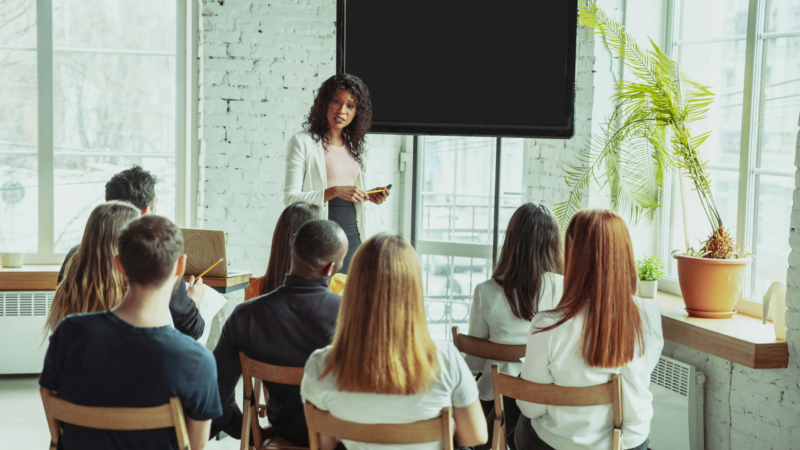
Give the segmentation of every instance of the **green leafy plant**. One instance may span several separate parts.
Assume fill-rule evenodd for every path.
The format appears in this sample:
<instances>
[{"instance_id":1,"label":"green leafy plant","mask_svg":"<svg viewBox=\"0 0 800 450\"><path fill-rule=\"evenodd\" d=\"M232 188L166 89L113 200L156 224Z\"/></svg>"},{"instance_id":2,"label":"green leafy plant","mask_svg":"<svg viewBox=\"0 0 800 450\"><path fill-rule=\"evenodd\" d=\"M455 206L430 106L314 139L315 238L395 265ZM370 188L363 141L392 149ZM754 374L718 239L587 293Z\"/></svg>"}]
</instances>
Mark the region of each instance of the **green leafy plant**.
<instances>
[{"instance_id":1,"label":"green leafy plant","mask_svg":"<svg viewBox=\"0 0 800 450\"><path fill-rule=\"evenodd\" d=\"M645 258L637 261L636 263L638 278L643 281L658 281L665 273L665 265L654 255L647 258L645 254Z\"/></svg>"},{"instance_id":2,"label":"green leafy plant","mask_svg":"<svg viewBox=\"0 0 800 450\"><path fill-rule=\"evenodd\" d=\"M622 80L615 85L616 92L612 98L615 104L614 113L602 124L602 132L592 138L585 149L579 152L578 161L565 166L566 182L571 191L567 200L555 206L554 212L563 230L580 207L584 192L591 181L610 188L611 207L636 223L644 216L651 221L657 209L665 175L670 170L679 170L691 180L712 230L700 253L709 258L732 258L736 254L734 241L724 226L711 191L711 180L704 161L700 159L698 149L709 136L710 132L693 136L689 127L692 122L705 118L714 95L708 87L690 80L681 70L677 63L669 57L651 40L652 50L643 51L621 25L611 19L591 0L579 0L579 22L602 36L608 48L619 57L635 76L635 81Z\"/></svg>"}]
</instances>

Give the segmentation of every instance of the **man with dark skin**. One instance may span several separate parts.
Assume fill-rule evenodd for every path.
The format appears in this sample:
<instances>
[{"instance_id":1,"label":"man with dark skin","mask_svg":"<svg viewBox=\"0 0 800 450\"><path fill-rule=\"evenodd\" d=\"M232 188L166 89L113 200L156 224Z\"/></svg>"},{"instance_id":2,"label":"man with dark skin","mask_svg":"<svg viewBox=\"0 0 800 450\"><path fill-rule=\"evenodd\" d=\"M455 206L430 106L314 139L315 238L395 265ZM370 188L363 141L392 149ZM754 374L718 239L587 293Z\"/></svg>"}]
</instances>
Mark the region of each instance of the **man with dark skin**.
<instances>
[{"instance_id":1,"label":"man with dark skin","mask_svg":"<svg viewBox=\"0 0 800 450\"><path fill-rule=\"evenodd\" d=\"M337 223L329 220L312 220L302 225L291 239L291 271L285 278L284 285L272 292L238 305L224 325L219 342L214 350L223 415L212 422L212 437L222 431L237 439L241 438L242 414L235 401L236 386L241 374L240 351L254 360L278 366L303 367L312 352L329 344L334 332L341 297L328 289L330 278L341 267L348 248L347 235ZM283 439L298 445L308 446L308 434L299 387L265 382L269 395L267 403L267 416L274 432Z\"/></svg>"}]
</instances>

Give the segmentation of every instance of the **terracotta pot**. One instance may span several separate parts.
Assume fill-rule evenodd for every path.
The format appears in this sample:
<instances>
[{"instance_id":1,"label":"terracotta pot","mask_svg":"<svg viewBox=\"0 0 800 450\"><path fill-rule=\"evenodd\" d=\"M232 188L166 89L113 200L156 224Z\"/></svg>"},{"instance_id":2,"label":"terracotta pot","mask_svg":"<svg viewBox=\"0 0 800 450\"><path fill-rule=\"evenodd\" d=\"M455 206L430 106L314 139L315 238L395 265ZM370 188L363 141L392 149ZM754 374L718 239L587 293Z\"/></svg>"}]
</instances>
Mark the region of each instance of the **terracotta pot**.
<instances>
[{"instance_id":1,"label":"terracotta pot","mask_svg":"<svg viewBox=\"0 0 800 450\"><path fill-rule=\"evenodd\" d=\"M752 261L750 257L732 260L711 259L692 257L681 254L673 254L677 261L679 282L683 299L687 309L700 312L719 313L731 313L735 305L742 296L745 282L747 265ZM730 315L720 315L720 317L730 317ZM689 311L690 315L700 316ZM702 317L713 317L711 314Z\"/></svg>"}]
</instances>

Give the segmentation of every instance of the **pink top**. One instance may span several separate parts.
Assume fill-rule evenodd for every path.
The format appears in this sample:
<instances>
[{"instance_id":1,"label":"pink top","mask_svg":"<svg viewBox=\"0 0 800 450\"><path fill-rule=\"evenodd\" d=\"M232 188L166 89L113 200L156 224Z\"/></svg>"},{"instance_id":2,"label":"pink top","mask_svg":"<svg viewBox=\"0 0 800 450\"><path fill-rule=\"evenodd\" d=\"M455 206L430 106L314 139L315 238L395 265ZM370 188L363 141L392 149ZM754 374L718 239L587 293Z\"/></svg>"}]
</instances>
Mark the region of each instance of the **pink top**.
<instances>
[{"instance_id":1,"label":"pink top","mask_svg":"<svg viewBox=\"0 0 800 450\"><path fill-rule=\"evenodd\" d=\"M323 144L325 160L327 183L327 187L344 186L353 186L360 172L360 167L346 146L339 147L328 144Z\"/></svg>"}]
</instances>

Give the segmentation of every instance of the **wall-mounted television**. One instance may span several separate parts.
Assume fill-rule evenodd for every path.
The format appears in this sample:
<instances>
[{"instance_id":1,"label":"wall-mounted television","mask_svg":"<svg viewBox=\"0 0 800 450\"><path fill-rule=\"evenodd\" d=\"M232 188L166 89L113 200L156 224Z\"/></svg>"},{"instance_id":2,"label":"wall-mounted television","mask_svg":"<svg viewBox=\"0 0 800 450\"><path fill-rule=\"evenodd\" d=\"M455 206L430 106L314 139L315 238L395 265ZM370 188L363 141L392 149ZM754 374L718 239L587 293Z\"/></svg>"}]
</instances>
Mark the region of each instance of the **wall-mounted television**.
<instances>
[{"instance_id":1,"label":"wall-mounted television","mask_svg":"<svg viewBox=\"0 0 800 450\"><path fill-rule=\"evenodd\" d=\"M371 92L373 107L373 132L381 133L566 138L573 136L577 9L577 0L410 0L394 1L372 0L337 0L337 72L354 74L364 80Z\"/></svg>"}]
</instances>

